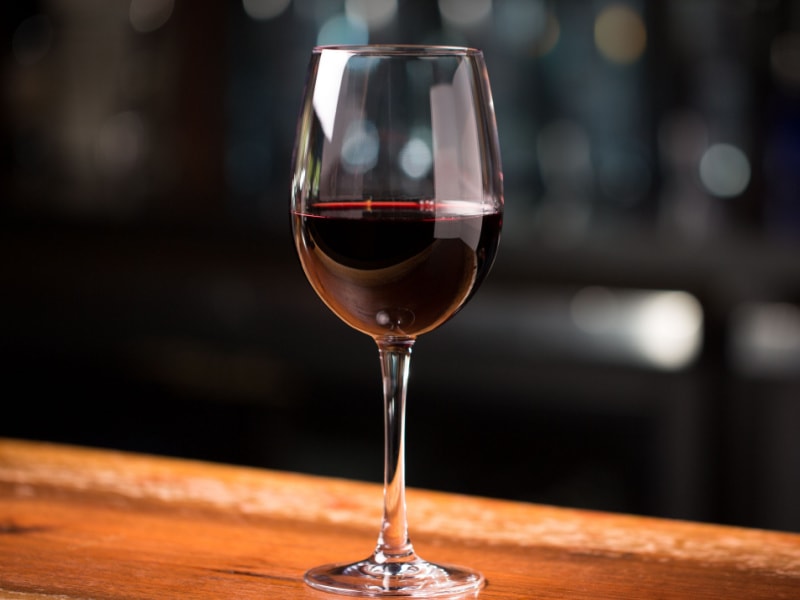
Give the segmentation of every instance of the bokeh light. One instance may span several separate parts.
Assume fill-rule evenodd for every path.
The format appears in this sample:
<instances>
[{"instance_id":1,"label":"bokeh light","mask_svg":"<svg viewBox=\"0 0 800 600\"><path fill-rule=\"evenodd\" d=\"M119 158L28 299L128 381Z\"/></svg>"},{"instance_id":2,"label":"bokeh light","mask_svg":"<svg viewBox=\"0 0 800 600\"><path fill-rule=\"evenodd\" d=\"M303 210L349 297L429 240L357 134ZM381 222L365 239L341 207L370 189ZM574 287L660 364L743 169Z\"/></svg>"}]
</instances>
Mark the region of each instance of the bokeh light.
<instances>
[{"instance_id":1,"label":"bokeh light","mask_svg":"<svg viewBox=\"0 0 800 600\"><path fill-rule=\"evenodd\" d=\"M696 297L684 291L676 291L622 289L599 286L589 286L579 290L571 300L569 308L572 320L577 329L596 341L602 340L605 346L617 352L626 351L635 355L636 360L656 369L670 371L684 368L692 364L701 350L704 317L702 307Z\"/></svg>"},{"instance_id":2,"label":"bokeh light","mask_svg":"<svg viewBox=\"0 0 800 600\"><path fill-rule=\"evenodd\" d=\"M708 192L719 197L734 197L740 195L748 186L751 175L750 161L742 150L732 144L719 143L711 146L707 149L700 160L699 171L701 182Z\"/></svg>"},{"instance_id":3,"label":"bokeh light","mask_svg":"<svg viewBox=\"0 0 800 600\"><path fill-rule=\"evenodd\" d=\"M363 173L373 168L377 163L380 147L380 142L377 129L371 121L361 119L350 124L345 132L342 148L341 162L345 170L351 173Z\"/></svg>"},{"instance_id":4,"label":"bokeh light","mask_svg":"<svg viewBox=\"0 0 800 600\"><path fill-rule=\"evenodd\" d=\"M700 350L702 337L703 311L699 301L692 295L678 290L651 294L638 305L632 316L633 333L638 347L644 356L656 366L666 369L676 369L684 367L691 363Z\"/></svg>"},{"instance_id":5,"label":"bokeh light","mask_svg":"<svg viewBox=\"0 0 800 600\"><path fill-rule=\"evenodd\" d=\"M429 173L433 164L433 157L431 149L424 140L417 137L412 137L404 146L400 153L399 157L401 167L406 174L413 179L418 179L423 177Z\"/></svg>"},{"instance_id":6,"label":"bokeh light","mask_svg":"<svg viewBox=\"0 0 800 600\"><path fill-rule=\"evenodd\" d=\"M628 5L622 4L612 4L605 7L596 18L594 29L595 44L600 53L609 61L620 64L629 64L638 60L644 53L647 42L647 34L644 22L640 14Z\"/></svg>"},{"instance_id":7,"label":"bokeh light","mask_svg":"<svg viewBox=\"0 0 800 600\"><path fill-rule=\"evenodd\" d=\"M354 15L350 16L339 14L327 20L320 28L317 37L317 45L348 44L366 44L369 40L369 31L366 23Z\"/></svg>"}]
</instances>

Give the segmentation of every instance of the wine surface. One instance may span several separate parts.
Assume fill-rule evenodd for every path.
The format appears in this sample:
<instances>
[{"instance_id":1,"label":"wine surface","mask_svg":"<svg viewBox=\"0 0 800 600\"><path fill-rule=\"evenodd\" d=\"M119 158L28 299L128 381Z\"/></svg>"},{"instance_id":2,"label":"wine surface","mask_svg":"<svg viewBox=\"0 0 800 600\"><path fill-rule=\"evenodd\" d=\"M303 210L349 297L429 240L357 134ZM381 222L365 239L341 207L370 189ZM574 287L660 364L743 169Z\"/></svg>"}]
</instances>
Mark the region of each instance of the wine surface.
<instances>
[{"instance_id":1,"label":"wine surface","mask_svg":"<svg viewBox=\"0 0 800 600\"><path fill-rule=\"evenodd\" d=\"M293 213L294 236L301 262L308 278L317 293L333 312L352 327L374 337L392 336L413 337L434 329L451 317L463 306L488 272L494 260L502 223L502 213L480 213L472 203L435 203L428 201L317 202L307 213Z\"/></svg>"}]
</instances>

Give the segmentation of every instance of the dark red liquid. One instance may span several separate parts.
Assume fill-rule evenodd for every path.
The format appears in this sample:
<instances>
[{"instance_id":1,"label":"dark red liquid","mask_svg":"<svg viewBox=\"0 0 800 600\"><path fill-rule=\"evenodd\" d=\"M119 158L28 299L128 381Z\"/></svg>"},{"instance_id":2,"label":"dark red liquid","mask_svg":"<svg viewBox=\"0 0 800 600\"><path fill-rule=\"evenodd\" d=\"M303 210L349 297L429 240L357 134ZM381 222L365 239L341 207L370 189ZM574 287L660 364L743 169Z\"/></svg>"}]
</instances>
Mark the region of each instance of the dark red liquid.
<instances>
[{"instance_id":1,"label":"dark red liquid","mask_svg":"<svg viewBox=\"0 0 800 600\"><path fill-rule=\"evenodd\" d=\"M316 204L310 214L294 214L295 241L306 274L317 293L338 316L351 326L372 336L415 336L434 329L458 311L485 277L493 263L500 235L502 217L500 213L461 215L454 213L452 207L413 202L337 202Z\"/></svg>"}]
</instances>

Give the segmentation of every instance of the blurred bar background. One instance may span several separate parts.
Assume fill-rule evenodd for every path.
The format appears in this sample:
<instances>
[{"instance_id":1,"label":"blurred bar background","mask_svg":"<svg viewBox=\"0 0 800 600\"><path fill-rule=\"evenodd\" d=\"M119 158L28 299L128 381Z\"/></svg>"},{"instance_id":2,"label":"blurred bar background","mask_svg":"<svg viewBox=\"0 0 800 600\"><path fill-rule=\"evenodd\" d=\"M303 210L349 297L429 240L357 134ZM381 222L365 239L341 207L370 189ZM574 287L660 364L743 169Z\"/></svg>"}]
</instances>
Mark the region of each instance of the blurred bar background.
<instances>
[{"instance_id":1,"label":"blurred bar background","mask_svg":"<svg viewBox=\"0 0 800 600\"><path fill-rule=\"evenodd\" d=\"M443 43L481 47L486 54L498 117L506 185L506 225L496 268L473 301L455 320L418 341L412 366L407 429L408 481L413 486L562 505L800 531L800 110L800 0L241 0L215 3L179 0L8 0L2 4L0 204L0 435L44 439L379 481L382 477L382 409L375 343L340 323L320 302L304 279L291 242L288 213L289 171L295 124L311 46L328 43Z\"/></svg>"}]
</instances>

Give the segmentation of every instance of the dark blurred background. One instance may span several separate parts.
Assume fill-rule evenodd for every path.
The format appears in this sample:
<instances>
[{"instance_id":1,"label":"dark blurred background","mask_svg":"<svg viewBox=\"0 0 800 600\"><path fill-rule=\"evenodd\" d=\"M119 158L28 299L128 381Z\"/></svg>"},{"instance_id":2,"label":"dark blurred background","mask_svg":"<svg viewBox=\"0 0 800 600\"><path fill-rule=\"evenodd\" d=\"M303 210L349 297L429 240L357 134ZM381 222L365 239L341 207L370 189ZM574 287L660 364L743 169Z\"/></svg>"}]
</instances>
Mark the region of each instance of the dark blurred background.
<instances>
[{"instance_id":1,"label":"dark blurred background","mask_svg":"<svg viewBox=\"0 0 800 600\"><path fill-rule=\"evenodd\" d=\"M496 267L475 300L452 322L418 341L412 368L407 428L408 482L414 486L555 504L800 531L800 0L558 0L241 0L217 3L182 0L10 0L2 3L0 219L0 435L51 440L378 481L382 478L382 408L377 354L372 340L347 328L324 308L304 279L291 243L288 217L289 171L295 124L310 48L317 43L411 42L473 45L484 49L494 92L506 181L506 226Z\"/></svg>"}]
</instances>

